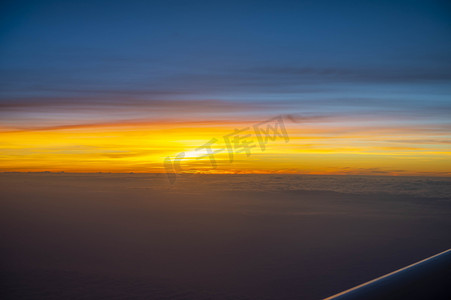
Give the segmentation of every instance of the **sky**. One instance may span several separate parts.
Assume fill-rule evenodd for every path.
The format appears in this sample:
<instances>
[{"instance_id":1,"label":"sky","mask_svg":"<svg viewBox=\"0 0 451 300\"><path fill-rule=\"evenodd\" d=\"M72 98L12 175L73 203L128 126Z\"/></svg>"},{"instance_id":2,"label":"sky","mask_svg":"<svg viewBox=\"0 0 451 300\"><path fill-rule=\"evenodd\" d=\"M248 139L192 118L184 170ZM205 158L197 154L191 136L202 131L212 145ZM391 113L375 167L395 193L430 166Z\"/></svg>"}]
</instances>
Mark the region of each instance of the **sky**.
<instances>
[{"instance_id":1,"label":"sky","mask_svg":"<svg viewBox=\"0 0 451 300\"><path fill-rule=\"evenodd\" d=\"M165 158L182 173L288 173L319 174L414 175L450 176L451 171L451 4L447 1L94 1L1 1L0 13L0 171L133 172L166 172ZM253 126L278 116L282 118L288 140L277 134L263 150ZM237 143L228 144L224 138L237 130L241 130ZM212 154L201 147L212 141ZM243 141L253 146L245 149Z\"/></svg>"}]
</instances>

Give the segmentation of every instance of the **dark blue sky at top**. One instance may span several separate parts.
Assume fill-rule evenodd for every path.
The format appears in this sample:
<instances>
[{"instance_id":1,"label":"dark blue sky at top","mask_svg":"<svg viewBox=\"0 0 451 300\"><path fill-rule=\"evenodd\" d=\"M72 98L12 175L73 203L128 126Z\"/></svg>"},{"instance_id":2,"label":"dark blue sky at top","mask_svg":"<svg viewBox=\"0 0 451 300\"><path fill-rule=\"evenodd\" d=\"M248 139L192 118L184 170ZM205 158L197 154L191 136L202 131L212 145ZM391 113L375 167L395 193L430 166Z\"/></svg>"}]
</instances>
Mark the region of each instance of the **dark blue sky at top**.
<instances>
[{"instance_id":1,"label":"dark blue sky at top","mask_svg":"<svg viewBox=\"0 0 451 300\"><path fill-rule=\"evenodd\" d=\"M450 112L451 78L451 5L445 1L167 1L3 1L1 5L0 54L1 103L5 110L23 103L36 105L49 103L102 103L110 101L151 101L198 100L208 99L241 103L260 101L286 103L299 107L299 111L315 103L334 104L333 110L339 111L341 102L347 111L354 106L368 106L374 110L389 106L393 109L422 109L427 106L439 112Z\"/></svg>"}]
</instances>

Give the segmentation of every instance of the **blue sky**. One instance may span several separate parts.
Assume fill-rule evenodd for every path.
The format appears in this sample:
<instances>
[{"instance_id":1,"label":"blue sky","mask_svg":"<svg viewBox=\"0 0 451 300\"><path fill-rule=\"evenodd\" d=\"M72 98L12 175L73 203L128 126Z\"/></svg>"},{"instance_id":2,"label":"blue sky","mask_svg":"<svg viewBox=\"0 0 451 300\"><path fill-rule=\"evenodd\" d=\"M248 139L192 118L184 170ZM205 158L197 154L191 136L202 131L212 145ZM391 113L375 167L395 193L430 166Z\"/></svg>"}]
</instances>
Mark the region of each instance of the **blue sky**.
<instances>
[{"instance_id":1,"label":"blue sky","mask_svg":"<svg viewBox=\"0 0 451 300\"><path fill-rule=\"evenodd\" d=\"M180 100L193 101L192 107L207 105L202 99L239 105L268 103L270 109L253 109L246 113L263 114L285 112L304 114L384 113L422 115L422 122L446 122L451 110L451 5L444 1L5 1L2 5L0 65L2 117L9 120L40 112L42 108L61 112L61 106L92 108L114 104L132 106L128 118L141 117L139 106L170 106ZM95 116L103 119L109 116Z\"/></svg>"}]
</instances>

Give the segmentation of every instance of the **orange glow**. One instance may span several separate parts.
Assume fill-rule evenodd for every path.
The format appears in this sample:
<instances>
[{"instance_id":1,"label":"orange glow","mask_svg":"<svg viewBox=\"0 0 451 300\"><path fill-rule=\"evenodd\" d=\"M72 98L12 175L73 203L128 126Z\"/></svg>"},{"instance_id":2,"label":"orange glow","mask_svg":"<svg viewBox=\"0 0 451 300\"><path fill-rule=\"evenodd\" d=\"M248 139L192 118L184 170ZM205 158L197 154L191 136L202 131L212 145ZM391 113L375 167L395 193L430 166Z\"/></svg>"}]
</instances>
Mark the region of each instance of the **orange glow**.
<instances>
[{"instance_id":1,"label":"orange glow","mask_svg":"<svg viewBox=\"0 0 451 300\"><path fill-rule=\"evenodd\" d=\"M268 142L266 150L261 151L254 136L249 137L254 146L249 157L244 153L235 153L231 163L224 144L223 136L231 133L236 128L252 127L252 122L158 122L113 123L43 128L38 130L2 131L0 149L1 171L54 171L77 172L139 172L160 173L165 172L163 162L166 157L174 157L179 153L185 151L185 158L179 162L183 172L192 173L285 173L332 174L407 175L431 175L450 176L451 162L449 144L442 144L438 141L444 137L436 137L437 142L422 143L423 134L407 128L359 128L328 126L308 126L291 123L286 124L290 140L287 144L280 138ZM225 149L214 156L218 168L213 168L208 157L201 158L195 150L213 138L218 139L212 150Z\"/></svg>"}]
</instances>

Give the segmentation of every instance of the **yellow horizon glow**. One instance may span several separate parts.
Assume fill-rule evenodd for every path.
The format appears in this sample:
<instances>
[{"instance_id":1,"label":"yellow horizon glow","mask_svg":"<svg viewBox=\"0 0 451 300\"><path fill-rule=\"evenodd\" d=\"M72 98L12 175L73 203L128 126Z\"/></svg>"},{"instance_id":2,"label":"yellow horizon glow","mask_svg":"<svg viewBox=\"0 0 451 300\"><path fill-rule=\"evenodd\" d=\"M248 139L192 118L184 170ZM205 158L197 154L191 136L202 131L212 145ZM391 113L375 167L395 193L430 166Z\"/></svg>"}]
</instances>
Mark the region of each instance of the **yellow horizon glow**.
<instances>
[{"instance_id":1,"label":"yellow horizon glow","mask_svg":"<svg viewBox=\"0 0 451 300\"><path fill-rule=\"evenodd\" d=\"M178 153L186 151L185 158L180 162L184 173L208 173L219 174L252 173L350 174L373 175L410 175L451 176L451 162L449 145L415 142L425 136L407 128L383 128L344 133L343 127L329 126L286 124L290 140L287 144L280 138L268 142L265 152L259 148L255 138L250 138L254 143L250 157L243 153L235 153L233 162L230 162L227 150L215 155L218 168L212 168L209 158L199 158L195 150L213 138L219 139L213 148L218 149L225 147L222 136L232 133L234 129L252 126L250 122L221 122L204 124L200 122L181 122L176 124L164 123L110 124L66 127L35 130L9 131L5 130L1 132L0 153L1 171L106 172L120 173L124 172L161 173L166 172L163 162L166 157L174 158ZM389 140L413 141L411 143L397 144Z\"/></svg>"}]
</instances>

